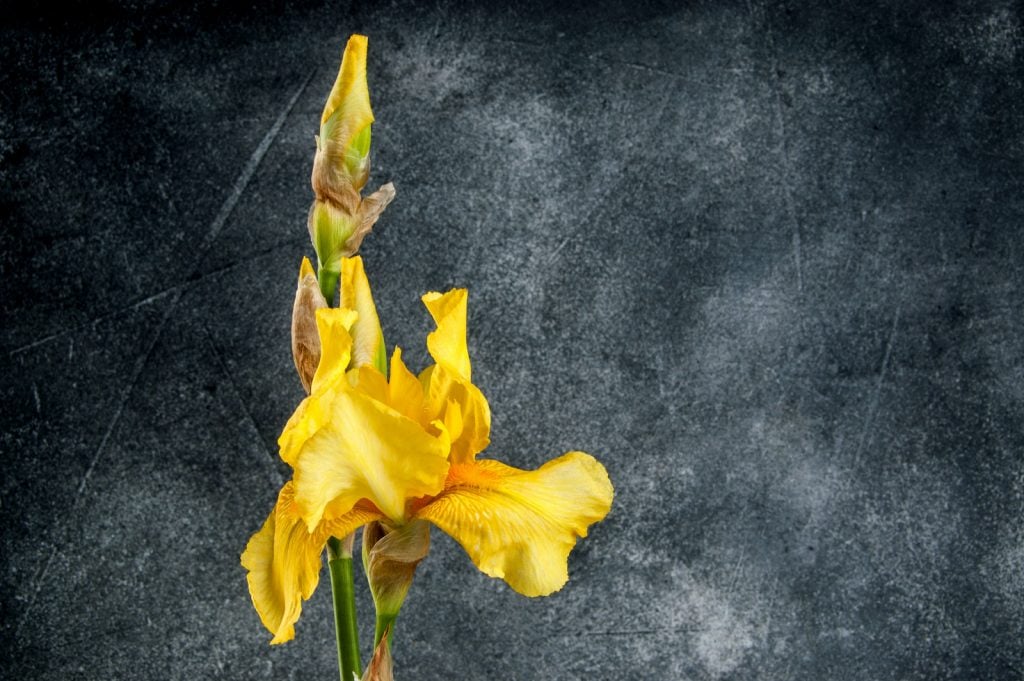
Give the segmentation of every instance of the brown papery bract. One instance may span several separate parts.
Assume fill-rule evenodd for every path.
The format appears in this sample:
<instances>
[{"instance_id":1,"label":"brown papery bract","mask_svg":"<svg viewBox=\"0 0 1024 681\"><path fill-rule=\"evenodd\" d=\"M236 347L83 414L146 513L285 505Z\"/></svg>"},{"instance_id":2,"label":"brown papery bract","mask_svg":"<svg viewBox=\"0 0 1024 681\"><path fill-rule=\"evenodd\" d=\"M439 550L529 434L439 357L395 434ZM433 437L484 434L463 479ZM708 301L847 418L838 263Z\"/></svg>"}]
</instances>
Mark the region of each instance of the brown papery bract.
<instances>
[{"instance_id":1,"label":"brown papery bract","mask_svg":"<svg viewBox=\"0 0 1024 681\"><path fill-rule=\"evenodd\" d=\"M327 302L321 292L316 276L308 259L304 258L300 270L293 308L291 328L291 342L294 363L306 393L310 393L312 380L320 360L321 347L316 320L316 310L327 307Z\"/></svg>"}]
</instances>

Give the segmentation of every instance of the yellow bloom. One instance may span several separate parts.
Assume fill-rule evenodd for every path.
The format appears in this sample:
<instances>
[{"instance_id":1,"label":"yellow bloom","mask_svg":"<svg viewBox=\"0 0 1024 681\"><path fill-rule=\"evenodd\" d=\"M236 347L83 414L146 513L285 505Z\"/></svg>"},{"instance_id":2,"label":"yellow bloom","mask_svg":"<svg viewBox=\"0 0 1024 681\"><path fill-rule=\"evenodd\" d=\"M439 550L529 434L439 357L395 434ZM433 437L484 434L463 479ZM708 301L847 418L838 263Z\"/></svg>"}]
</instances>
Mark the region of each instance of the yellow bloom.
<instances>
[{"instance_id":1,"label":"yellow bloom","mask_svg":"<svg viewBox=\"0 0 1024 681\"><path fill-rule=\"evenodd\" d=\"M322 353L309 396L299 406L279 438L282 458L295 469L264 528L254 535L242 557L255 607L277 643L292 639L303 599L308 599L318 581L321 549L329 536L342 536L375 519L395 528L420 520L431 522L456 539L483 573L504 580L521 595L540 596L555 592L566 582L568 553L591 524L604 518L611 506L613 490L604 467L588 454L572 451L532 471L519 470L497 461L475 459L489 441L490 411L484 395L471 382L471 369L466 340L467 291L462 289L422 296L437 328L427 338L427 348L435 363L416 376L405 365L397 347L391 357L389 378L380 371L364 348L378 346L379 326L360 261L356 257L343 263L353 291L366 292L353 298L353 309L320 309L316 313ZM359 327L369 317L374 322Z\"/></svg>"}]
</instances>

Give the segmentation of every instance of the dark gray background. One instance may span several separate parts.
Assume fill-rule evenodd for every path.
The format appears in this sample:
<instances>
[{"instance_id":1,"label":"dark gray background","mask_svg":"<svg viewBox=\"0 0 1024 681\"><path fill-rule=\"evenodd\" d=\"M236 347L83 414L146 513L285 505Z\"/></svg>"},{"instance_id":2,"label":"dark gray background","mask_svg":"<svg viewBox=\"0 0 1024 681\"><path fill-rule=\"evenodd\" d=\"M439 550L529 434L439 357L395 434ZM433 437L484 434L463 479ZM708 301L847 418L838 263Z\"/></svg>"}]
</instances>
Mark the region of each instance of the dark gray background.
<instances>
[{"instance_id":1,"label":"dark gray background","mask_svg":"<svg viewBox=\"0 0 1024 681\"><path fill-rule=\"evenodd\" d=\"M438 531L402 615L396 652L399 679L1016 679L1024 674L1024 469L1021 227L1024 216L1024 28L1018 3L724 3L524 5L516 9L375 3L267 6L84 3L68 12L33 3L5 9L0 44L0 216L2 220L2 673L7 678L75 679L336 678L328 583L306 605L294 642L272 649L248 598L238 555L270 509L287 469L276 457L276 435L302 395L289 355L288 326L298 259L311 251L305 229L314 134L348 34L370 35L369 79L376 116L372 187L393 180L399 193L363 249L389 343L402 345L412 367L423 367L429 319L417 299L426 290L466 285L471 292L469 337L476 379L494 409L492 456L526 468L574 448L604 461L618 491L613 511L572 554L568 587L550 599L528 600L477 572L458 545ZM363 597L364 644L372 616Z\"/></svg>"}]
</instances>

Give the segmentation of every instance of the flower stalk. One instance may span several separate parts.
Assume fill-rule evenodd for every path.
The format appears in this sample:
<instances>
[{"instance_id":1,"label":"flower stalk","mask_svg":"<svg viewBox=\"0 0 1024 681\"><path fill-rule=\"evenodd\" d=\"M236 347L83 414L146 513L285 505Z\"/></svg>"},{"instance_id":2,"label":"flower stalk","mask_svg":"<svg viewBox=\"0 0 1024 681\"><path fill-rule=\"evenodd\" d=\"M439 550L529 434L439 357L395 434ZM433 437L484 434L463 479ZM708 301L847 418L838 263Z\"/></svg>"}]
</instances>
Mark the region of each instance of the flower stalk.
<instances>
[{"instance_id":1,"label":"flower stalk","mask_svg":"<svg viewBox=\"0 0 1024 681\"><path fill-rule=\"evenodd\" d=\"M351 681L362 676L362 670L359 649L358 628L355 608L352 549L354 541L354 532L343 539L332 537L327 540L328 561L331 578L339 667L342 681Z\"/></svg>"},{"instance_id":2,"label":"flower stalk","mask_svg":"<svg viewBox=\"0 0 1024 681\"><path fill-rule=\"evenodd\" d=\"M308 227L318 260L316 281L326 307L332 307L337 295L343 307L360 310L352 299L359 294L343 280L342 259L356 253L363 239L394 195L394 189L390 184L365 199L360 194L368 179L372 115L366 81L366 60L367 38L353 35L347 44L338 76L324 107L311 180L316 197L309 211ZM354 596L352 557L354 532L341 539L332 536L326 541L331 579L341 681L351 681L362 674ZM383 351L383 339L374 313L372 321L376 328L380 349L373 347L371 361ZM352 364L356 366L366 357L352 356ZM361 328L372 322L364 315ZM357 339L366 333L357 333Z\"/></svg>"},{"instance_id":3,"label":"flower stalk","mask_svg":"<svg viewBox=\"0 0 1024 681\"><path fill-rule=\"evenodd\" d=\"M340 277L340 273L331 271L322 266L318 268L317 279L321 294L327 302L328 306L332 306L338 287Z\"/></svg>"}]
</instances>

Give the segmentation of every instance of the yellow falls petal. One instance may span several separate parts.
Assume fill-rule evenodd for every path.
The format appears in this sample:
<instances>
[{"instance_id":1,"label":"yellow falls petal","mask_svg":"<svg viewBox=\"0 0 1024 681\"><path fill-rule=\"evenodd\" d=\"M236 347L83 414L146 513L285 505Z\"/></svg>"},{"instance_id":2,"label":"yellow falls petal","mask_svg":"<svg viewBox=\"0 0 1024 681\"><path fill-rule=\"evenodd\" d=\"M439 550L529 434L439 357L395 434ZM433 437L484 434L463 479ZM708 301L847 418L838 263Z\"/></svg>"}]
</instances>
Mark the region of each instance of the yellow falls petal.
<instances>
[{"instance_id":1,"label":"yellow falls petal","mask_svg":"<svg viewBox=\"0 0 1024 681\"><path fill-rule=\"evenodd\" d=\"M434 360L467 381L471 379L471 368L466 337L467 309L468 290L464 289L454 289L446 293L429 292L421 298L435 322L437 328L427 336L427 348Z\"/></svg>"},{"instance_id":2,"label":"yellow falls petal","mask_svg":"<svg viewBox=\"0 0 1024 681\"><path fill-rule=\"evenodd\" d=\"M613 490L604 467L590 455L580 452L570 452L533 471L522 471L493 460L482 460L467 464L452 466L444 492L414 515L432 522L459 542L479 569L489 576L503 579L516 591L527 596L544 596L560 589L568 579L567 558L578 537L585 537L589 525L604 518L612 506Z\"/></svg>"},{"instance_id":3,"label":"yellow falls petal","mask_svg":"<svg viewBox=\"0 0 1024 681\"><path fill-rule=\"evenodd\" d=\"M342 259L340 307L355 310L359 316L351 328L352 344L352 366L372 365L382 373L386 373L386 352L384 339L369 283L367 279L361 256Z\"/></svg>"},{"instance_id":4,"label":"yellow falls petal","mask_svg":"<svg viewBox=\"0 0 1024 681\"><path fill-rule=\"evenodd\" d=\"M272 644L283 643L294 638L294 625L301 613L303 600L308 600L318 584L322 550L329 536L345 536L364 524L381 518L380 514L365 508L357 508L329 523L323 523L310 533L294 505L292 483L288 481L280 491L277 503L260 530L252 536L241 558L241 564L248 571L247 580L252 601L264 625L273 635Z\"/></svg>"},{"instance_id":5,"label":"yellow falls petal","mask_svg":"<svg viewBox=\"0 0 1024 681\"><path fill-rule=\"evenodd\" d=\"M356 390L338 390L329 407L330 421L304 442L294 461L295 499L309 528L313 528L325 517L346 512L363 499L370 501L394 522L404 522L406 499L440 493L447 473L447 439L427 433L421 425L386 405Z\"/></svg>"},{"instance_id":6,"label":"yellow falls petal","mask_svg":"<svg viewBox=\"0 0 1024 681\"><path fill-rule=\"evenodd\" d=\"M323 397L306 397L299 405L286 423L278 440L280 455L283 461L289 465L293 465L304 442L323 426L329 420L319 406Z\"/></svg>"}]
</instances>

